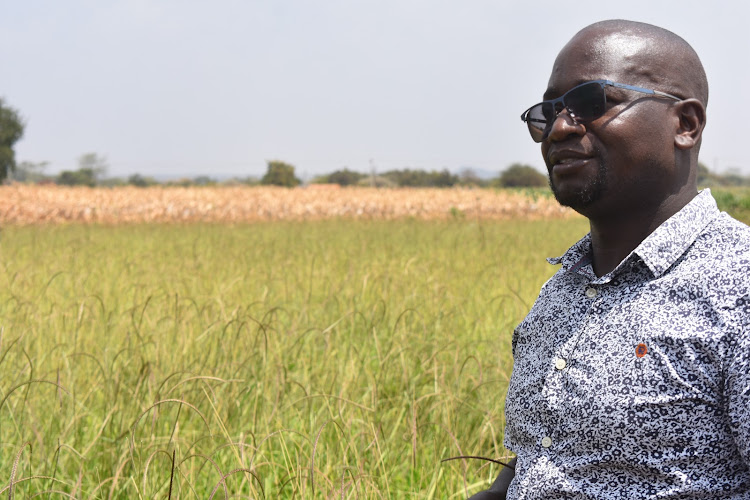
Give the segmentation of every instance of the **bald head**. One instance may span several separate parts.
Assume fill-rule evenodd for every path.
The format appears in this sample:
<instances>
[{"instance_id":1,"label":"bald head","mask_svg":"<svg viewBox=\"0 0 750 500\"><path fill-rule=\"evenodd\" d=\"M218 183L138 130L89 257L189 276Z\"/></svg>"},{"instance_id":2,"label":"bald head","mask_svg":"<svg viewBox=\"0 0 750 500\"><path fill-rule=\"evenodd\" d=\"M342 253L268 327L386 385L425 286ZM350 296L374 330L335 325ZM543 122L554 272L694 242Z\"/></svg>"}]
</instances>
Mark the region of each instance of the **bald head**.
<instances>
[{"instance_id":1,"label":"bald head","mask_svg":"<svg viewBox=\"0 0 750 500\"><path fill-rule=\"evenodd\" d=\"M590 25L578 32L562 50L558 60L571 50L586 54L591 62L599 65L603 73L619 73L627 83L657 89L684 98L696 98L706 106L708 99L708 84L703 66L696 52L685 40L668 30L645 23L622 20L607 20Z\"/></svg>"}]
</instances>

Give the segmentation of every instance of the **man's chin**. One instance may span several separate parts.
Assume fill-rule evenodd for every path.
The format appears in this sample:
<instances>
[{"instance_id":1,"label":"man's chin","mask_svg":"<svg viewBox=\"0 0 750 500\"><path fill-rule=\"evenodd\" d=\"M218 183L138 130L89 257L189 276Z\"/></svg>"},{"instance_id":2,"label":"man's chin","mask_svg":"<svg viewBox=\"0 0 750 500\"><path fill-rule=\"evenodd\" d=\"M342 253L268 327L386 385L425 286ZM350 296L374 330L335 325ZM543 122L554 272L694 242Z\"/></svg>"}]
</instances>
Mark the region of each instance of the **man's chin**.
<instances>
[{"instance_id":1,"label":"man's chin","mask_svg":"<svg viewBox=\"0 0 750 500\"><path fill-rule=\"evenodd\" d=\"M574 190L564 190L558 189L553 185L551 185L552 191L559 204L572 209L579 213L584 210L599 199L600 191L594 186L588 186L582 189Z\"/></svg>"}]
</instances>

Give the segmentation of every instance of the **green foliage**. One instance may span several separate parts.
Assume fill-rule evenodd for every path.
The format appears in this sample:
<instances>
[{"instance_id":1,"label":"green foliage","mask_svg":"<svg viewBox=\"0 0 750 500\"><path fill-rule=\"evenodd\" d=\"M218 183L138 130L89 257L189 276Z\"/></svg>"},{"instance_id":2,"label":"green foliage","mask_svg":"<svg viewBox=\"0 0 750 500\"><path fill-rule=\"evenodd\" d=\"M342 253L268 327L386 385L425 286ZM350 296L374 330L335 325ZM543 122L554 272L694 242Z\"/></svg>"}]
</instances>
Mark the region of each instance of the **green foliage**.
<instances>
[{"instance_id":1,"label":"green foliage","mask_svg":"<svg viewBox=\"0 0 750 500\"><path fill-rule=\"evenodd\" d=\"M108 169L108 165L105 157L92 152L81 155L78 159L79 168L76 170L64 170L56 177L55 182L60 185L77 186L86 186L93 187L97 185L106 173Z\"/></svg>"},{"instance_id":2,"label":"green foliage","mask_svg":"<svg viewBox=\"0 0 750 500\"><path fill-rule=\"evenodd\" d=\"M94 187L97 183L97 175L92 168L82 168L74 171L68 170L64 170L57 176L56 181L57 184L71 186L85 186Z\"/></svg>"},{"instance_id":3,"label":"green foliage","mask_svg":"<svg viewBox=\"0 0 750 500\"><path fill-rule=\"evenodd\" d=\"M3 229L0 281L0 444L0 468L8 478L34 478L14 484L16 498L30 498L46 490L77 498L167 498L174 452L176 460L172 498L205 499L218 484L217 498L320 499L327 498L368 499L464 498L488 485L499 469L476 460L441 463L441 459L466 453L502 458L503 400L512 366L510 347L513 329L530 307L541 285L555 270L543 257L560 253L588 229L584 219L531 222L366 222L338 221L237 225L49 226ZM220 477L242 467L256 475L238 473L227 478L225 494Z\"/></svg>"},{"instance_id":4,"label":"green foliage","mask_svg":"<svg viewBox=\"0 0 750 500\"><path fill-rule=\"evenodd\" d=\"M724 174L720 174L710 171L706 165L698 161L697 182L699 187L733 187L750 186L750 177L741 175L738 171L730 171Z\"/></svg>"},{"instance_id":5,"label":"green foliage","mask_svg":"<svg viewBox=\"0 0 750 500\"><path fill-rule=\"evenodd\" d=\"M501 173L496 183L498 187L514 188L521 187L542 187L548 185L547 177L539 172L531 166L518 163L514 163Z\"/></svg>"},{"instance_id":6,"label":"green foliage","mask_svg":"<svg viewBox=\"0 0 750 500\"><path fill-rule=\"evenodd\" d=\"M94 179L99 180L105 176L108 170L108 163L105 157L93 152L82 154L78 159L79 170L93 171Z\"/></svg>"},{"instance_id":7,"label":"green foliage","mask_svg":"<svg viewBox=\"0 0 750 500\"><path fill-rule=\"evenodd\" d=\"M273 185L287 187L293 187L298 185L302 182L295 176L295 167L287 163L277 160L267 161L267 171L261 180L261 184L266 185Z\"/></svg>"},{"instance_id":8,"label":"green foliage","mask_svg":"<svg viewBox=\"0 0 750 500\"><path fill-rule=\"evenodd\" d=\"M463 169L460 174L458 183L463 186L484 187L488 185L487 181L482 179L471 169Z\"/></svg>"},{"instance_id":9,"label":"green foliage","mask_svg":"<svg viewBox=\"0 0 750 500\"><path fill-rule=\"evenodd\" d=\"M336 184L343 186L349 186L356 185L363 179L367 178L369 175L343 168L345 169L333 171L333 173L321 176L315 179L315 182L319 183Z\"/></svg>"},{"instance_id":10,"label":"green foliage","mask_svg":"<svg viewBox=\"0 0 750 500\"><path fill-rule=\"evenodd\" d=\"M712 183L712 174L706 165L699 161L697 168L697 182L699 186L704 186L708 185Z\"/></svg>"},{"instance_id":11,"label":"green foliage","mask_svg":"<svg viewBox=\"0 0 750 500\"><path fill-rule=\"evenodd\" d=\"M195 176L192 181L192 185L199 186L214 186L218 183L216 180L208 176Z\"/></svg>"},{"instance_id":12,"label":"green foliage","mask_svg":"<svg viewBox=\"0 0 750 500\"><path fill-rule=\"evenodd\" d=\"M48 180L50 178L43 173L49 163L47 162L40 162L36 163L28 161L25 161L18 164L15 169L9 177L18 182L31 183L36 183Z\"/></svg>"},{"instance_id":13,"label":"green foliage","mask_svg":"<svg viewBox=\"0 0 750 500\"><path fill-rule=\"evenodd\" d=\"M750 225L750 188L734 187L728 188L712 188L712 194L716 200L719 209L727 212L734 217Z\"/></svg>"},{"instance_id":14,"label":"green foliage","mask_svg":"<svg viewBox=\"0 0 750 500\"><path fill-rule=\"evenodd\" d=\"M136 173L128 177L127 184L132 185L138 187L147 187L157 185L158 181L152 177L146 177Z\"/></svg>"},{"instance_id":15,"label":"green foliage","mask_svg":"<svg viewBox=\"0 0 750 500\"><path fill-rule=\"evenodd\" d=\"M446 169L439 171L430 171L406 169L400 170L393 170L383 173L382 176L390 180L398 186L403 187L450 187L456 185L459 180L458 176L452 174Z\"/></svg>"},{"instance_id":16,"label":"green foliage","mask_svg":"<svg viewBox=\"0 0 750 500\"><path fill-rule=\"evenodd\" d=\"M0 98L0 181L5 180L16 167L14 146L16 142L22 138L24 131L25 125L18 112L5 104L4 100Z\"/></svg>"}]
</instances>

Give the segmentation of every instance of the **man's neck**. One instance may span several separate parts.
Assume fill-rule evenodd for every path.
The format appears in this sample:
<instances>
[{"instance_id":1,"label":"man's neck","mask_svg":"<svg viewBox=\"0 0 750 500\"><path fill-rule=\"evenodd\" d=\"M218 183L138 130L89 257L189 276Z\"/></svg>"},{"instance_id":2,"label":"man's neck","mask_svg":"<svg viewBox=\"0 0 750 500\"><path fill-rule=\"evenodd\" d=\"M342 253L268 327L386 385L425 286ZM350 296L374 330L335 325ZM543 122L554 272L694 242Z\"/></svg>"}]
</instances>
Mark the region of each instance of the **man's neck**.
<instances>
[{"instance_id":1,"label":"man's neck","mask_svg":"<svg viewBox=\"0 0 750 500\"><path fill-rule=\"evenodd\" d=\"M657 207L642 207L638 210L626 210L614 217L610 214L606 217L597 218L589 217L592 249L592 265L594 272L597 276L602 276L612 271L656 229L665 221L680 210L691 201L695 194L688 196L677 196L667 199Z\"/></svg>"},{"instance_id":2,"label":"man's neck","mask_svg":"<svg viewBox=\"0 0 750 500\"><path fill-rule=\"evenodd\" d=\"M612 271L652 232L651 225L633 224L626 226L622 224L610 225L597 224L592 221L591 226L592 266L596 276L602 276Z\"/></svg>"}]
</instances>

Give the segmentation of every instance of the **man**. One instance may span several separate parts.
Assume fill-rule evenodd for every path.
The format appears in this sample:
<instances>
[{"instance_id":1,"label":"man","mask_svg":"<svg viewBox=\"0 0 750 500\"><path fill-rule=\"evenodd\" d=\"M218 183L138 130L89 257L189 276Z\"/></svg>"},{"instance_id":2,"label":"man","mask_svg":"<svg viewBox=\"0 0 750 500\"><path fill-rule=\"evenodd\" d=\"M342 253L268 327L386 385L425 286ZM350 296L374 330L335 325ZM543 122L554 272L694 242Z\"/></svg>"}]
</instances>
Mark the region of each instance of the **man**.
<instances>
[{"instance_id":1,"label":"man","mask_svg":"<svg viewBox=\"0 0 750 500\"><path fill-rule=\"evenodd\" d=\"M655 26L627 21L605 21L583 28L562 50L555 61L543 102L522 114L533 140L540 143L555 198L590 219L590 233L553 262L562 266L543 287L531 311L516 329L513 340L514 366L506 401L505 446L518 455L488 491L473 496L478 499L573 499L750 499L750 228L719 211L709 191L697 192L697 165L709 88L702 65L695 51L679 36Z\"/></svg>"}]
</instances>

